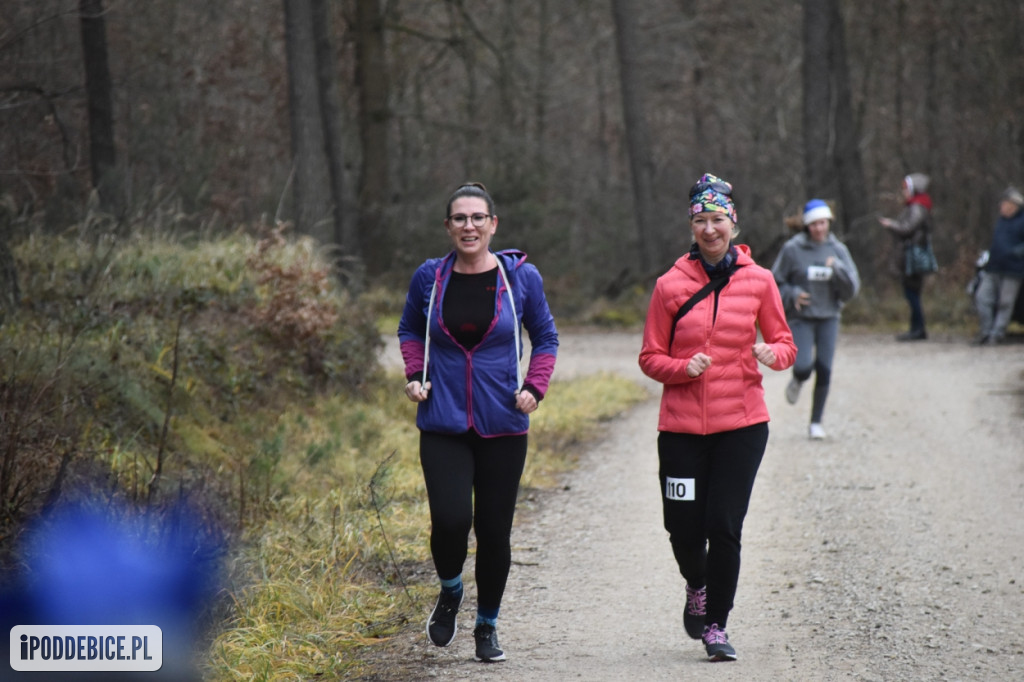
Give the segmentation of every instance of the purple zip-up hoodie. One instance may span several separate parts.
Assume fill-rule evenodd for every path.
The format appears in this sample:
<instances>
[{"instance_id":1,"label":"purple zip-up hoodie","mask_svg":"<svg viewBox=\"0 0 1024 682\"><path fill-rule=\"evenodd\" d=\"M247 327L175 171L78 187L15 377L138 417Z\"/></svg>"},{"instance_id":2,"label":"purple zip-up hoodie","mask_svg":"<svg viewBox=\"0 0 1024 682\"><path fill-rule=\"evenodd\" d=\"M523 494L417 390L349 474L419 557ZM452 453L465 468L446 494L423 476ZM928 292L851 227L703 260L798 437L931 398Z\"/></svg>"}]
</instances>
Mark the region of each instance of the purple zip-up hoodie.
<instances>
[{"instance_id":1,"label":"purple zip-up hoodie","mask_svg":"<svg viewBox=\"0 0 1024 682\"><path fill-rule=\"evenodd\" d=\"M496 272L495 316L479 344L469 351L456 342L443 322L442 304L455 262L454 251L443 258L429 259L418 268L412 278L398 331L407 379L419 379L423 371L428 306L433 285L437 286L430 322L429 358L426 379L432 386L427 400L418 404L417 426L420 430L445 433L463 433L471 429L486 437L525 434L529 427L529 418L515 407L518 378L516 364L523 354L523 342L516 349L514 324L526 328L532 347L529 367L523 382L523 390L530 390L540 401L546 393L557 355L558 335L543 289L542 277L536 267L526 262L526 254L515 250L495 252L507 274L519 320L514 319L508 291L500 273Z\"/></svg>"}]
</instances>

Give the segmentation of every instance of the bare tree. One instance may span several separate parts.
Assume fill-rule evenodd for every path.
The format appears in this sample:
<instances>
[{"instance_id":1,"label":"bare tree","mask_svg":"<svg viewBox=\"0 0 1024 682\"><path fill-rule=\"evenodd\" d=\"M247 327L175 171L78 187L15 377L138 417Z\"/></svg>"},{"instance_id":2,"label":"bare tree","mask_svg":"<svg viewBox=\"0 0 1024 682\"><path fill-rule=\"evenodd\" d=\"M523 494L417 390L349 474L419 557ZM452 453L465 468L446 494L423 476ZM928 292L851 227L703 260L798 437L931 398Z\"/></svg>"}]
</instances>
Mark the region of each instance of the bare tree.
<instances>
[{"instance_id":1,"label":"bare tree","mask_svg":"<svg viewBox=\"0 0 1024 682\"><path fill-rule=\"evenodd\" d=\"M836 191L833 180L834 176L831 160L835 150L834 131L834 104L832 100L833 90L830 83L832 74L829 62L830 42L830 14L827 1L805 0L804 4L803 113L804 153L804 179L805 191L811 196L826 195Z\"/></svg>"},{"instance_id":2,"label":"bare tree","mask_svg":"<svg viewBox=\"0 0 1024 682\"><path fill-rule=\"evenodd\" d=\"M285 37L287 57L289 105L293 163L293 197L296 228L326 244L334 242L333 215L334 207L332 198L327 153L327 140L323 122L323 113L314 24L314 4L323 0L283 0L285 15Z\"/></svg>"},{"instance_id":3,"label":"bare tree","mask_svg":"<svg viewBox=\"0 0 1024 682\"><path fill-rule=\"evenodd\" d=\"M79 0L80 22L85 79L85 89L88 106L89 154L92 186L98 193L103 207L108 210L114 209L116 190L112 173L116 166L116 155L114 137L112 82L109 68L105 16L103 0Z\"/></svg>"},{"instance_id":4,"label":"bare tree","mask_svg":"<svg viewBox=\"0 0 1024 682\"><path fill-rule=\"evenodd\" d=\"M804 108L803 112L805 184L807 195L839 199L843 222L851 233L851 249L863 264L863 268L870 274L872 259L859 247L866 246L870 240L858 238L857 230L864 231L876 227L864 218L868 212L863 170L859 147L860 141L853 119L850 80L846 59L845 32L838 0L804 0L804 58L803 62Z\"/></svg>"},{"instance_id":5,"label":"bare tree","mask_svg":"<svg viewBox=\"0 0 1024 682\"><path fill-rule=\"evenodd\" d=\"M356 81L359 97L359 132L362 149L362 159L358 185L359 217L359 234L369 236L362 248L369 274L378 274L386 270L390 263L393 247L385 214L385 208L389 202L389 195L393 190L390 179L390 133L391 117L389 100L390 82L384 33L384 22L380 0L357 0L355 29L356 57Z\"/></svg>"},{"instance_id":6,"label":"bare tree","mask_svg":"<svg viewBox=\"0 0 1024 682\"><path fill-rule=\"evenodd\" d=\"M634 218L636 222L638 255L642 276L652 275L657 260L657 246L652 242L654 204L653 177L654 172L649 131L645 113L641 85L642 74L638 64L639 32L637 23L636 4L633 0L612 0L612 6L619 61L620 83L626 142L632 176Z\"/></svg>"},{"instance_id":7,"label":"bare tree","mask_svg":"<svg viewBox=\"0 0 1024 682\"><path fill-rule=\"evenodd\" d=\"M324 0L312 0L314 45L317 67L317 85L320 97L320 116L324 137L324 155L327 163L332 211L332 242L339 246L342 261L340 270L346 283L357 289L362 285L361 253L357 233L350 221L345 219L344 202L344 151L342 143L343 136L341 126L342 114L335 74L335 59L334 50L330 37L331 18Z\"/></svg>"},{"instance_id":8,"label":"bare tree","mask_svg":"<svg viewBox=\"0 0 1024 682\"><path fill-rule=\"evenodd\" d=\"M537 59L537 65L533 97L534 101L535 139L534 173L542 179L546 177L547 173L545 146L546 123L548 103L548 84L551 67L551 14L549 10L549 0L538 0L537 6L538 12L537 43L536 47Z\"/></svg>"},{"instance_id":9,"label":"bare tree","mask_svg":"<svg viewBox=\"0 0 1024 682\"><path fill-rule=\"evenodd\" d=\"M965 4L826 0L813 3L725 2L711 15L695 0L614 0L610 3L516 3L512 0L366 0L245 3L245 12L229 11L233 4L148 0L111 13L109 0L7 0L0 30L0 198L10 197L12 215L44 215L44 228L62 229L81 215L81 197L93 186L87 163L116 165L124 199L142 210L180 200L182 221L223 225L245 223L274 205L292 173L296 199L287 216L349 258L373 258L375 272L404 271L437 242L437 195L467 176L494 184L505 219L502 234L582 296L613 291L608 285L652 268L684 238L685 187L703 170L718 172L737 184L745 241L758 253L787 233L781 221L806 191L839 200L844 234L855 252L878 245L857 216L897 208L899 178L910 170L932 170L937 209L936 247L955 276L969 275L974 246L991 229L992 199L1002 184L1024 183L1023 60L1017 59L1024 18L1016 1ZM108 162L99 141L91 142L82 59L61 59L62 54L85 54L92 17L105 20L113 107ZM344 11L350 42L341 43L333 26Z\"/></svg>"},{"instance_id":10,"label":"bare tree","mask_svg":"<svg viewBox=\"0 0 1024 682\"><path fill-rule=\"evenodd\" d=\"M0 326L2 326L8 313L17 309L21 301L17 267L15 260L9 248L9 239L11 231L10 223L12 218L5 207L0 206Z\"/></svg>"}]
</instances>

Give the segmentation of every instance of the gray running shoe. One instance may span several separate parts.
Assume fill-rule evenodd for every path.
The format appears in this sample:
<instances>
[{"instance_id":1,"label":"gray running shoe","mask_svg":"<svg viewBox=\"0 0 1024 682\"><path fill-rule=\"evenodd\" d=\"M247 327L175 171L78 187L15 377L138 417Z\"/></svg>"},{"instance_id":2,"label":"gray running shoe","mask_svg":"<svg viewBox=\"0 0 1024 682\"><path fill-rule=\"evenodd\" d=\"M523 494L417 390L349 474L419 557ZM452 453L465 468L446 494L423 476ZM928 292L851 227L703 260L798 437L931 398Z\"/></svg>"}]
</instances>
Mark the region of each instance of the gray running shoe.
<instances>
[{"instance_id":1,"label":"gray running shoe","mask_svg":"<svg viewBox=\"0 0 1024 682\"><path fill-rule=\"evenodd\" d=\"M737 660L737 655L733 646L729 643L727 633L719 628L717 624L713 624L705 627L702 638L709 661L713 662L726 661L733 661Z\"/></svg>"},{"instance_id":2,"label":"gray running shoe","mask_svg":"<svg viewBox=\"0 0 1024 682\"><path fill-rule=\"evenodd\" d=\"M786 399L789 404L795 404L798 399L802 385L802 383L796 379L794 377L788 384L785 391L785 395Z\"/></svg>"}]
</instances>

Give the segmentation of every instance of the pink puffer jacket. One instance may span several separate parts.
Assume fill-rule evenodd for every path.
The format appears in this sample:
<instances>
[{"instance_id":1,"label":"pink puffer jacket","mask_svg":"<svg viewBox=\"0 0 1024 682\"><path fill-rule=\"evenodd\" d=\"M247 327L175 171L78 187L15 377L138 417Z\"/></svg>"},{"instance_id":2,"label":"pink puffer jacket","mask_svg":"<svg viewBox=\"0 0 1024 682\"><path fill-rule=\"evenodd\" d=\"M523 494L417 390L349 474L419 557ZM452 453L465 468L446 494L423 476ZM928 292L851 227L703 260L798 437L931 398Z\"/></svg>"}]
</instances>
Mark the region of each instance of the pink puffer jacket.
<instances>
[{"instance_id":1,"label":"pink puffer jacket","mask_svg":"<svg viewBox=\"0 0 1024 682\"><path fill-rule=\"evenodd\" d=\"M733 430L769 420L758 362L752 353L760 329L762 340L771 345L777 361L771 368L778 371L791 367L795 359L796 347L786 320L780 294L771 272L755 263L747 245L737 245L739 266L717 299L713 293L700 302L678 322L672 347L668 348L672 321L679 308L710 280L701 263L685 254L658 280L651 299L645 325L639 364L646 375L664 384L658 429L662 431L703 435ZM690 378L685 370L691 358L700 351L712 357L712 365L698 378Z\"/></svg>"}]
</instances>

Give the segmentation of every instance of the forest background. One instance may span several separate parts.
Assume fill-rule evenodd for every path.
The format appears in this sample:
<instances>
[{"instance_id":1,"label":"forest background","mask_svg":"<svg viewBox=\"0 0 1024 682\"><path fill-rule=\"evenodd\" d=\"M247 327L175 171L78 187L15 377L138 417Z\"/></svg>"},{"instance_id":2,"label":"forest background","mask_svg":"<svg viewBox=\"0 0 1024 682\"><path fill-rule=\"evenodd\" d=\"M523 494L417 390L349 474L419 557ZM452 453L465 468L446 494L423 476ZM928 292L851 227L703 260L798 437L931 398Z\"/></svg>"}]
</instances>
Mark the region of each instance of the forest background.
<instances>
[{"instance_id":1,"label":"forest background","mask_svg":"<svg viewBox=\"0 0 1024 682\"><path fill-rule=\"evenodd\" d=\"M495 246L523 248L544 273L557 309L574 313L595 296L617 296L632 285L648 286L686 245L687 188L706 170L733 182L743 240L765 262L789 233L782 221L815 195L838 205L837 233L848 241L868 287L888 286L881 257L890 246L874 218L900 210L900 179L910 171L930 174L936 209L935 247L948 275L964 278L991 233L997 195L1007 184L1024 182L1024 61L1020 59L1024 4L1015 0L962 3L800 1L715 3L696 0L630 0L516 3L509 0L225 0L209 3L162 0L14 0L0 10L0 193L7 213L41 215L47 229L60 230L79 219L94 187L108 212L123 221L175 204L181 227L226 229L284 219L333 248L350 286L405 285L412 266L446 248L442 224L446 196L463 180L481 180L493 191L502 221Z\"/></svg>"},{"instance_id":2,"label":"forest background","mask_svg":"<svg viewBox=\"0 0 1024 682\"><path fill-rule=\"evenodd\" d=\"M390 388L403 382L377 365L381 334L391 334L412 268L448 248L442 226L446 197L463 180L483 181L493 193L501 220L494 246L523 249L540 269L558 323L641 323L652 282L688 245L687 188L706 170L734 182L742 240L765 265L791 233L785 222L811 195L829 199L837 208L836 232L850 247L866 285L846 319L901 326L906 312L885 263L893 248L876 219L901 210L901 177L917 171L931 175L940 273L926 295L952 325L966 323L964 286L990 236L998 194L1009 184L1024 185L1024 1L912 2L625 0L515 3L510 0L145 0L12 0L0 7L0 614L10 615L11 576L46 553L18 550L25 523L82 484L93 502L138 508L162 533L144 551L182 539L187 556L226 562L227 583L198 664L213 679L263 679L349 670L353 650L408 625L433 597L423 538L425 512L410 407ZM530 431L536 454L524 480L525 495L565 463L571 445L634 399L637 390L601 378L603 390L561 383ZM201 507L198 531L174 517L181 499Z\"/></svg>"}]
</instances>

